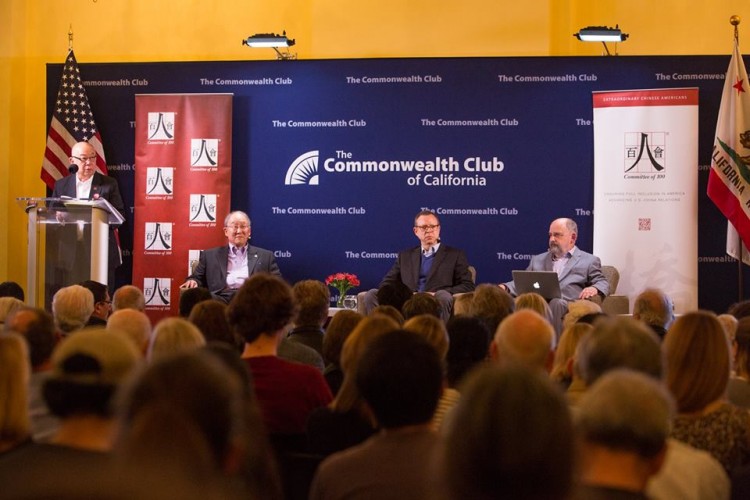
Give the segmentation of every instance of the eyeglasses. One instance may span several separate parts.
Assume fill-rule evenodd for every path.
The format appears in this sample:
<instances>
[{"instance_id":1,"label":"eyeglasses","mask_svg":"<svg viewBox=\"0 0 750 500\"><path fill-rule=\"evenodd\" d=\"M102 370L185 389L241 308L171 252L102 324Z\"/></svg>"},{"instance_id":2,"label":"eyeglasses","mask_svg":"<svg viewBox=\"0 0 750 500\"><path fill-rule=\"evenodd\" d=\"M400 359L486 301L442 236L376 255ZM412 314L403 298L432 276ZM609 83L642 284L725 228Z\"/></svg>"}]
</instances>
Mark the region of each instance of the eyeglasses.
<instances>
[{"instance_id":1,"label":"eyeglasses","mask_svg":"<svg viewBox=\"0 0 750 500\"><path fill-rule=\"evenodd\" d=\"M83 157L71 156L71 158L78 160L83 163L90 162L95 163L97 157L95 156L87 157Z\"/></svg>"},{"instance_id":2,"label":"eyeglasses","mask_svg":"<svg viewBox=\"0 0 750 500\"><path fill-rule=\"evenodd\" d=\"M233 230L246 230L250 228L250 226L246 224L231 224L224 227Z\"/></svg>"},{"instance_id":3,"label":"eyeglasses","mask_svg":"<svg viewBox=\"0 0 750 500\"><path fill-rule=\"evenodd\" d=\"M433 231L437 229L439 227L439 223L438 225L429 225L417 226L413 226L417 229L425 232L429 231Z\"/></svg>"}]
</instances>

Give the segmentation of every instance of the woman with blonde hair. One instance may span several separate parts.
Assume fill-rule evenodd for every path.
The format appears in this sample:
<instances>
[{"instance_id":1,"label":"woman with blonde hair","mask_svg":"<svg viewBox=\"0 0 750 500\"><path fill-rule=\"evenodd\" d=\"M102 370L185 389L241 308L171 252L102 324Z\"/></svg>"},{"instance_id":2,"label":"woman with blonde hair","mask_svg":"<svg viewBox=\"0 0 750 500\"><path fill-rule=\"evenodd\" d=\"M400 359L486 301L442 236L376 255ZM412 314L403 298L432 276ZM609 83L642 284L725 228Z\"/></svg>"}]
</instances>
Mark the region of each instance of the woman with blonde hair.
<instances>
[{"instance_id":1,"label":"woman with blonde hair","mask_svg":"<svg viewBox=\"0 0 750 500\"><path fill-rule=\"evenodd\" d=\"M727 387L731 369L730 346L722 325L714 314L706 311L696 311L685 314L677 319L666 334L663 346L667 370L666 383L674 398L678 413L673 422L672 437L711 454L730 472L740 466L750 464L750 413L729 403L726 398Z\"/></svg>"},{"instance_id":2,"label":"woman with blonde hair","mask_svg":"<svg viewBox=\"0 0 750 500\"><path fill-rule=\"evenodd\" d=\"M552 313L546 300L539 294L532 292L528 292L518 295L515 299L515 310L517 311L523 309L531 309L538 313L549 321L552 322Z\"/></svg>"},{"instance_id":3,"label":"woman with blonde hair","mask_svg":"<svg viewBox=\"0 0 750 500\"><path fill-rule=\"evenodd\" d=\"M399 329L399 325L392 318L379 314L366 317L360 321L344 343L341 355L341 364L344 374L344 378L341 388L330 405L313 411L307 421L307 433L310 451L324 455L330 454L358 444L375 433L375 422L367 410L355 383L356 371L362 354L372 341L386 333Z\"/></svg>"},{"instance_id":4,"label":"woman with blonde hair","mask_svg":"<svg viewBox=\"0 0 750 500\"><path fill-rule=\"evenodd\" d=\"M25 340L17 334L11 333L0 335L0 454L10 450L30 440L31 434L28 410L28 386L30 374L28 351Z\"/></svg>"},{"instance_id":5,"label":"woman with blonde hair","mask_svg":"<svg viewBox=\"0 0 750 500\"><path fill-rule=\"evenodd\" d=\"M202 347L206 345L206 341L200 330L194 324L183 318L176 317L172 317L161 320L156 326L153 332L147 354L147 359L150 361L171 354L188 351Z\"/></svg>"},{"instance_id":6,"label":"woman with blonde hair","mask_svg":"<svg viewBox=\"0 0 750 500\"><path fill-rule=\"evenodd\" d=\"M554 358L550 376L554 381L558 383L565 389L569 388L573 380L573 365L575 358L576 349L581 339L593 330L593 326L586 323L576 323L564 329L558 343Z\"/></svg>"}]
</instances>

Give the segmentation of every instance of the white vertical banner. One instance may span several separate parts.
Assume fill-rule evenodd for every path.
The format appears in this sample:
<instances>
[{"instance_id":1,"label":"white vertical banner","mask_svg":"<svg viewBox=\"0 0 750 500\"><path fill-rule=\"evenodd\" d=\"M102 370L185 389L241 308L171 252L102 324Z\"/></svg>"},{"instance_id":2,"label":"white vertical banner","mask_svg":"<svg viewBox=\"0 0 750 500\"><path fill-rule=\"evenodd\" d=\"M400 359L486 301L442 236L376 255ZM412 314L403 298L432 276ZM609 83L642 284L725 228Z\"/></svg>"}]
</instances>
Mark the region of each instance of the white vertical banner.
<instances>
[{"instance_id":1,"label":"white vertical banner","mask_svg":"<svg viewBox=\"0 0 750 500\"><path fill-rule=\"evenodd\" d=\"M630 296L631 309L636 296L646 288L660 288L673 299L677 314L698 308L698 232L697 219L698 197L698 89L694 88L666 89L596 92L593 96L594 136L594 254L600 257L603 264L616 266L621 276L616 294Z\"/></svg>"}]
</instances>

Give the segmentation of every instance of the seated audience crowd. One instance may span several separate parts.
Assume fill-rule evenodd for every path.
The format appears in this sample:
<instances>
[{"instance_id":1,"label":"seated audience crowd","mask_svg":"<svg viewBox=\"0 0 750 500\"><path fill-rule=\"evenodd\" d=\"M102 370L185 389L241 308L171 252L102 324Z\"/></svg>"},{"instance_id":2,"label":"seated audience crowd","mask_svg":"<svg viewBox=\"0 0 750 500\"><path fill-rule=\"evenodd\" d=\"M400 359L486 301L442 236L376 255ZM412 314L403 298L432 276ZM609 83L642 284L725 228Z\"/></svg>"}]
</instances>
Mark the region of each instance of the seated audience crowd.
<instances>
[{"instance_id":1,"label":"seated audience crowd","mask_svg":"<svg viewBox=\"0 0 750 500\"><path fill-rule=\"evenodd\" d=\"M607 498L706 499L749 498L750 486L750 302L735 304L725 316L698 310L675 316L671 300L661 289L647 288L635 299L632 317L609 317L588 298L571 302L558 332L546 301L534 292L513 297L498 285L480 284L471 292L458 294L448 322L440 303L428 292L413 293L396 283L381 288L368 315L330 308L331 293L323 282L308 279L291 285L273 274L257 273L248 278L225 305L200 286L181 291L179 316L150 320L141 289L129 284L110 293L104 285L90 281L62 288L53 297L50 312L25 305L23 291L15 282L1 283L0 308L0 498L33 498L424 499L603 499Z\"/></svg>"}]
</instances>

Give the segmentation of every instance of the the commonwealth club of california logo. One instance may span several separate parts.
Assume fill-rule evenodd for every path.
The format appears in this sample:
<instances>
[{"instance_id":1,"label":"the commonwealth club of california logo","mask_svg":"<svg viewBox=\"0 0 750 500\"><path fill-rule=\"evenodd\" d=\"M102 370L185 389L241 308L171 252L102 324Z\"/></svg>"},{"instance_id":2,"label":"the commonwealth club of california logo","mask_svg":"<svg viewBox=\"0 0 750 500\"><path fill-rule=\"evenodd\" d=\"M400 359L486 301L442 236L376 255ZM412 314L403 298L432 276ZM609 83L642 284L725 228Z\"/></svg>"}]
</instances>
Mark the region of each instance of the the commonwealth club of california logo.
<instances>
[{"instance_id":1,"label":"the commonwealth club of california logo","mask_svg":"<svg viewBox=\"0 0 750 500\"><path fill-rule=\"evenodd\" d=\"M304 153L295 159L290 166L287 171L285 179L285 185L299 185L303 184L310 185L319 185L318 167L319 157L319 151L315 150Z\"/></svg>"}]
</instances>

